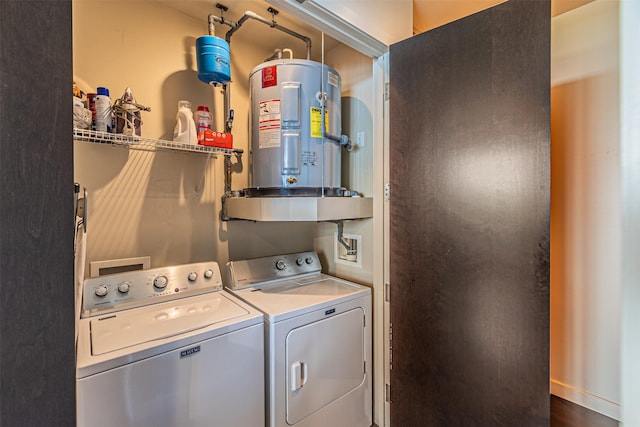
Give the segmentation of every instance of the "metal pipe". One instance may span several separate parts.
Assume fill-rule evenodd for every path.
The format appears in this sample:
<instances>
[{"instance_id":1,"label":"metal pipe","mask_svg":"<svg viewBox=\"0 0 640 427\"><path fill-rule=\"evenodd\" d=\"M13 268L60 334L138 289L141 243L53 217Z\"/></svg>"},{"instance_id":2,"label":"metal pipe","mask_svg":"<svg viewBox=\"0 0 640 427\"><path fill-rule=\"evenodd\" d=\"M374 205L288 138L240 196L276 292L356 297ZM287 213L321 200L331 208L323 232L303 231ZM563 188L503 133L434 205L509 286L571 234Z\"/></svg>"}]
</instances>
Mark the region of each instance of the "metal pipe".
<instances>
[{"instance_id":1,"label":"metal pipe","mask_svg":"<svg viewBox=\"0 0 640 427\"><path fill-rule=\"evenodd\" d=\"M320 117L321 129L321 136L324 136L325 130L325 104L327 95L324 90L325 86L325 44L324 31L321 34L321 86L320 91L321 113ZM324 139L322 139L322 169L324 172L324 162L326 154L326 150L324 144ZM325 173L322 173L322 197L325 198Z\"/></svg>"},{"instance_id":2,"label":"metal pipe","mask_svg":"<svg viewBox=\"0 0 640 427\"><path fill-rule=\"evenodd\" d=\"M249 19L253 19L271 27L301 40L305 42L307 47L307 59L309 60L311 56L311 39L292 30L278 24L273 20L269 20L256 14L254 11L246 11L240 19L235 23L214 16L213 19L217 19L217 22L228 25L232 28L225 34L225 39L229 44L232 35Z\"/></svg>"},{"instance_id":3,"label":"metal pipe","mask_svg":"<svg viewBox=\"0 0 640 427\"><path fill-rule=\"evenodd\" d=\"M353 147L352 141L350 140L348 136L343 134L339 136L328 133L326 129L326 121L324 120L326 108L325 106L326 98L326 94L324 91L319 94L319 99L321 107L321 135L323 139L329 139L337 144L346 147L347 151L351 151Z\"/></svg>"},{"instance_id":4,"label":"metal pipe","mask_svg":"<svg viewBox=\"0 0 640 427\"><path fill-rule=\"evenodd\" d=\"M342 221L330 221L328 222L332 222L336 224L338 229L337 235L337 239L340 244L346 248L348 254L352 251L351 245L344 240L343 234L344 222Z\"/></svg>"},{"instance_id":5,"label":"metal pipe","mask_svg":"<svg viewBox=\"0 0 640 427\"><path fill-rule=\"evenodd\" d=\"M225 191L225 195L227 195L231 194L232 184L232 166L231 157L229 156L224 156L225 178L224 177Z\"/></svg>"},{"instance_id":6,"label":"metal pipe","mask_svg":"<svg viewBox=\"0 0 640 427\"><path fill-rule=\"evenodd\" d=\"M228 83L222 85L222 88L224 96L224 112L225 118L224 116L225 124L224 122L225 132L230 134L232 132L232 128L234 117L234 110L230 108L230 86Z\"/></svg>"},{"instance_id":7,"label":"metal pipe","mask_svg":"<svg viewBox=\"0 0 640 427\"><path fill-rule=\"evenodd\" d=\"M229 26L232 28L236 26L238 24L235 22L224 19L224 17L219 17L212 14L211 14L209 15L208 16L208 20L209 28L210 30L214 22L225 25Z\"/></svg>"},{"instance_id":8,"label":"metal pipe","mask_svg":"<svg viewBox=\"0 0 640 427\"><path fill-rule=\"evenodd\" d=\"M229 43L230 43L231 36L249 19L249 15L248 17L246 11L245 14L241 17L239 21L236 22L231 25L228 23L227 25L231 26L231 29L227 32L225 36L225 40Z\"/></svg>"},{"instance_id":9,"label":"metal pipe","mask_svg":"<svg viewBox=\"0 0 640 427\"><path fill-rule=\"evenodd\" d=\"M214 21L212 18L213 15L209 15L208 18L208 32L210 36L215 36L215 28Z\"/></svg>"},{"instance_id":10,"label":"metal pipe","mask_svg":"<svg viewBox=\"0 0 640 427\"><path fill-rule=\"evenodd\" d=\"M270 61L276 59L281 59L282 57L282 50L280 49L275 49L273 54L270 57L266 58L264 62Z\"/></svg>"},{"instance_id":11,"label":"metal pipe","mask_svg":"<svg viewBox=\"0 0 640 427\"><path fill-rule=\"evenodd\" d=\"M246 11L240 19L236 22L230 21L212 14L208 15L208 23L210 36L215 30L214 23L217 23L229 26L230 28L225 35L225 39L229 45L232 36L247 20L252 19L256 20L304 41L307 46L307 59L310 59L311 47L311 39L303 35L297 33L276 23L275 20L271 21L258 15L254 12L250 11ZM229 84L223 84L224 101L225 127L225 133L231 133L234 116L234 112L230 107L230 89Z\"/></svg>"},{"instance_id":12,"label":"metal pipe","mask_svg":"<svg viewBox=\"0 0 640 427\"><path fill-rule=\"evenodd\" d=\"M352 151L352 144L347 135L341 135L339 136L328 133L326 127L325 115L326 113L326 103L327 95L324 90L325 86L324 78L325 74L324 69L325 65L324 56L325 49L324 40L324 31L322 34L322 62L321 85L321 91L316 95L317 99L320 103L321 109L321 116L320 121L321 135L324 141L325 138L345 147L348 151Z\"/></svg>"},{"instance_id":13,"label":"metal pipe","mask_svg":"<svg viewBox=\"0 0 640 427\"><path fill-rule=\"evenodd\" d=\"M222 203L220 216L221 220L226 221L231 220L227 214L227 200L231 197L238 197L234 194L239 194L242 192L232 192L232 180L233 168L234 164L232 163L230 155L224 155L224 185L225 191L221 198ZM243 150L236 149L234 152L237 160L237 164L241 163L241 157L243 153Z\"/></svg>"},{"instance_id":14,"label":"metal pipe","mask_svg":"<svg viewBox=\"0 0 640 427\"><path fill-rule=\"evenodd\" d=\"M306 59L310 61L311 55L311 39L308 37L301 35L274 22L271 26L273 28L277 29L294 37L298 38L303 41L304 41L307 47L307 54Z\"/></svg>"}]
</instances>

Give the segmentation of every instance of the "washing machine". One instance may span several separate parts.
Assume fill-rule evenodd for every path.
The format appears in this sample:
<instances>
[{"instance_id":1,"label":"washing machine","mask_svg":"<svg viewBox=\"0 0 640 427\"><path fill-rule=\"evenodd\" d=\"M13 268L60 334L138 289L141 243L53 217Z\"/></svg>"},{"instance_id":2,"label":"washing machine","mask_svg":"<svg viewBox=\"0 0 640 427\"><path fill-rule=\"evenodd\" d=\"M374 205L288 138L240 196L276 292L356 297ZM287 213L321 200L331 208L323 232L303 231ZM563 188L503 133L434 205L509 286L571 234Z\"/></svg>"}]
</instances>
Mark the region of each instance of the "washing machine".
<instances>
[{"instance_id":1,"label":"washing machine","mask_svg":"<svg viewBox=\"0 0 640 427\"><path fill-rule=\"evenodd\" d=\"M263 318L262 313L223 290L219 266L214 262L204 262L109 275L85 280L83 286L82 312L78 327L76 385L77 391L77 426L82 427L199 427L206 426L229 427L261 426L264 422L264 377Z\"/></svg>"},{"instance_id":2,"label":"washing machine","mask_svg":"<svg viewBox=\"0 0 640 427\"><path fill-rule=\"evenodd\" d=\"M320 259L315 251L228 262L226 287L235 295L264 313L266 396L266 427L370 427L372 422L371 341L371 293L370 288L321 273Z\"/></svg>"}]
</instances>

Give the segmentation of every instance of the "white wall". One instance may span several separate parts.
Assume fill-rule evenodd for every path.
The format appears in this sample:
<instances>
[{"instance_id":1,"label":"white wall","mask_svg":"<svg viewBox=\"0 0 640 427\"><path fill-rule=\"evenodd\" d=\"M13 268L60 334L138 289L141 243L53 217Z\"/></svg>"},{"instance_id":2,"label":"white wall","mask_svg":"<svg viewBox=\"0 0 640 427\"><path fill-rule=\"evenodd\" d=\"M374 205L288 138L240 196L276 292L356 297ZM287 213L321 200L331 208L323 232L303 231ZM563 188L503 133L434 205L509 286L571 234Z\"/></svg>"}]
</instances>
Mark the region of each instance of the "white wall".
<instances>
[{"instance_id":1,"label":"white wall","mask_svg":"<svg viewBox=\"0 0 640 427\"><path fill-rule=\"evenodd\" d=\"M354 148L351 152L343 151L342 162L342 185L367 197L373 197L373 154L374 150L373 127L373 114L372 63L371 59L359 54L346 46L341 46L329 51L328 65L335 67L342 67L342 101L343 105L342 132L348 135L355 144L359 131L363 136L363 146ZM357 267L328 261L330 273L361 283L373 284L373 228L371 219L362 220L345 222L345 232L362 236L361 248L363 256L362 267ZM334 237L337 227L333 224L319 224L315 245L324 253L333 254Z\"/></svg>"},{"instance_id":2,"label":"white wall","mask_svg":"<svg viewBox=\"0 0 640 427\"><path fill-rule=\"evenodd\" d=\"M552 19L552 118L551 285L551 393L615 418L620 419L620 382L621 238L620 149L619 114L618 1L599 0Z\"/></svg>"},{"instance_id":3,"label":"white wall","mask_svg":"<svg viewBox=\"0 0 640 427\"><path fill-rule=\"evenodd\" d=\"M87 261L150 255L152 266L157 266L214 259L223 264L232 256L239 258L310 249L313 241L313 227L308 224L264 226L252 223L219 223L218 218L223 187L223 165L221 157L206 164L206 156L171 152L150 153L113 147L75 143L75 179L89 190ZM74 76L85 91L94 91L97 86L108 86L114 100L130 85L138 102L151 107L151 112L143 114L142 136L171 140L178 99L189 99L194 107L208 104L221 127L222 103L219 94L214 98L212 88L196 79L195 39L204 33L206 17L198 21L155 2L115 2L78 0L73 3L74 27ZM232 55L232 75L235 80L232 97L236 115L234 127L234 147L245 149L243 173L234 175L234 189L248 187L248 121L248 84L242 76L272 52L256 51L248 44L241 54ZM202 188L201 195L195 193L197 186Z\"/></svg>"},{"instance_id":4,"label":"white wall","mask_svg":"<svg viewBox=\"0 0 640 427\"><path fill-rule=\"evenodd\" d=\"M623 221L623 281L622 378L623 425L629 427L640 425L640 366L640 264L640 180L640 46L640 5L637 1L625 0L620 3L621 33L621 142Z\"/></svg>"},{"instance_id":5,"label":"white wall","mask_svg":"<svg viewBox=\"0 0 640 427\"><path fill-rule=\"evenodd\" d=\"M315 2L339 16L385 44L389 45L412 36L413 5L411 0L315 0Z\"/></svg>"}]
</instances>

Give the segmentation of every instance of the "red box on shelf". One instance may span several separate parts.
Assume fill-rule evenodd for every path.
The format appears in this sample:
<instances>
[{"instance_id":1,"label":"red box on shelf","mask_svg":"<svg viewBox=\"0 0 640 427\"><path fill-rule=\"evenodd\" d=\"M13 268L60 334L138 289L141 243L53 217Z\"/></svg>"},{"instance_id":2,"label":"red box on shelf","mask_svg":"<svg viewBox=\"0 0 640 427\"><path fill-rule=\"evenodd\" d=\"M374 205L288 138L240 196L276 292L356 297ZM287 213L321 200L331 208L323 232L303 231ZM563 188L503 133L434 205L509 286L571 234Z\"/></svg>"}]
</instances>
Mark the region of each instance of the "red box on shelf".
<instances>
[{"instance_id":1,"label":"red box on shelf","mask_svg":"<svg viewBox=\"0 0 640 427\"><path fill-rule=\"evenodd\" d=\"M232 134L214 131L209 129L206 129L199 132L198 137L198 144L205 146L211 146L220 148L233 149L233 138Z\"/></svg>"}]
</instances>

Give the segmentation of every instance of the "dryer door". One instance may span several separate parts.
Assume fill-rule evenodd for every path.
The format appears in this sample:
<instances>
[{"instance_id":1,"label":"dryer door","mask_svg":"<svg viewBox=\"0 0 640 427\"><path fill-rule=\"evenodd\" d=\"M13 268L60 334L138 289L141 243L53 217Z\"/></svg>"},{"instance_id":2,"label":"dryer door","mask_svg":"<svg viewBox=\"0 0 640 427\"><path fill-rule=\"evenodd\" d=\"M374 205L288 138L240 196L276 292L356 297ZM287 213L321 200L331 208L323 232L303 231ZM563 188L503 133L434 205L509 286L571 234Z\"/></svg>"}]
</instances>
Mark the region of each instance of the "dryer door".
<instances>
[{"instance_id":1,"label":"dryer door","mask_svg":"<svg viewBox=\"0 0 640 427\"><path fill-rule=\"evenodd\" d=\"M286 341L287 390L286 411L288 424L293 425L358 387L365 380L364 351L365 346L364 327L364 311L358 308L292 330L288 335Z\"/></svg>"}]
</instances>

